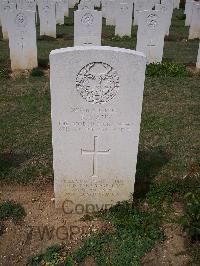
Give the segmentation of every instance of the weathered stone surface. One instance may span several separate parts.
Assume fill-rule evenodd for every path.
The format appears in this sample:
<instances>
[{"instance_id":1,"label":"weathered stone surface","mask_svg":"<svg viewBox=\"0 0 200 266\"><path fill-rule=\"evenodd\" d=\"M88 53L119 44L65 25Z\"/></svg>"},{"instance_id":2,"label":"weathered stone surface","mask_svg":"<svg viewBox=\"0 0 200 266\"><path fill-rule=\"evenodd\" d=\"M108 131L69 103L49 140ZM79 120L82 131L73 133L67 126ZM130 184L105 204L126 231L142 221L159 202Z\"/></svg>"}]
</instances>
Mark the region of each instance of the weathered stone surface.
<instances>
[{"instance_id":1,"label":"weathered stone surface","mask_svg":"<svg viewBox=\"0 0 200 266\"><path fill-rule=\"evenodd\" d=\"M199 69L200 69L200 44L199 42L199 46L197 59L196 68Z\"/></svg>"},{"instance_id":2,"label":"weathered stone surface","mask_svg":"<svg viewBox=\"0 0 200 266\"><path fill-rule=\"evenodd\" d=\"M55 4L56 10L56 23L60 25L63 25L64 23L65 6L65 4L63 0L56 0L55 3L56 1L56 6Z\"/></svg>"},{"instance_id":3,"label":"weathered stone surface","mask_svg":"<svg viewBox=\"0 0 200 266\"><path fill-rule=\"evenodd\" d=\"M89 204L96 205L101 209L121 201L130 199L134 189L134 185L137 157L140 127L146 61L143 54L131 50L109 47L81 47L53 50L50 55L50 68L51 84L53 155L56 206L60 207L66 201L84 205Z\"/></svg>"},{"instance_id":4,"label":"weathered stone surface","mask_svg":"<svg viewBox=\"0 0 200 266\"><path fill-rule=\"evenodd\" d=\"M40 35L44 35L56 38L56 22L55 5L55 1L47 0L42 0L38 2L38 6L40 21Z\"/></svg>"},{"instance_id":5,"label":"weathered stone surface","mask_svg":"<svg viewBox=\"0 0 200 266\"><path fill-rule=\"evenodd\" d=\"M37 66L37 50L36 37L35 16L35 12L31 11L19 10L15 10L10 13L10 18L8 27L9 39L10 56L11 62L11 66L12 70L20 70L31 69Z\"/></svg>"},{"instance_id":6,"label":"weathered stone surface","mask_svg":"<svg viewBox=\"0 0 200 266\"><path fill-rule=\"evenodd\" d=\"M132 23L133 5L133 1L128 1L121 3L121 2L117 5L116 9L115 26L116 24L115 31L115 35L119 35L120 37L125 36L131 36Z\"/></svg>"},{"instance_id":7,"label":"weathered stone surface","mask_svg":"<svg viewBox=\"0 0 200 266\"><path fill-rule=\"evenodd\" d=\"M190 24L189 35L189 39L193 39L198 38L200 39L200 2L194 2L193 5L192 11L192 15Z\"/></svg>"},{"instance_id":8,"label":"weathered stone surface","mask_svg":"<svg viewBox=\"0 0 200 266\"><path fill-rule=\"evenodd\" d=\"M103 12L94 10L86 9L82 9L84 10L79 10L74 12L74 46L87 45L101 45L101 41L102 23L102 13Z\"/></svg>"},{"instance_id":9,"label":"weathered stone surface","mask_svg":"<svg viewBox=\"0 0 200 266\"><path fill-rule=\"evenodd\" d=\"M165 24L164 15L162 11L153 10L151 11L146 11L140 12L138 23L137 41L137 45L136 50L144 53L147 57L147 62L150 63L154 63L161 62L162 60L164 43L165 29Z\"/></svg>"},{"instance_id":10,"label":"weathered stone surface","mask_svg":"<svg viewBox=\"0 0 200 266\"><path fill-rule=\"evenodd\" d=\"M11 12L15 10L16 10L16 2L14 1L8 0L4 0L0 2L0 13L2 28L3 39L6 40L8 39L8 26L10 15Z\"/></svg>"}]
</instances>

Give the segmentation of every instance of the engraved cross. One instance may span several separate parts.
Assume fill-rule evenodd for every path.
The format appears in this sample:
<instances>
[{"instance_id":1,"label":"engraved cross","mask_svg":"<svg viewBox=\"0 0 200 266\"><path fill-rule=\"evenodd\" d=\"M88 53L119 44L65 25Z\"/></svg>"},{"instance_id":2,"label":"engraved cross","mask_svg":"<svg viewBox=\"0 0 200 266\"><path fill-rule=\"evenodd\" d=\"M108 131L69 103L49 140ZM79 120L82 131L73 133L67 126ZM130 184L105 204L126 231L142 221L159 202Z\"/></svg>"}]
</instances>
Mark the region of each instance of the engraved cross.
<instances>
[{"instance_id":1,"label":"engraved cross","mask_svg":"<svg viewBox=\"0 0 200 266\"><path fill-rule=\"evenodd\" d=\"M87 150L81 149L81 154L84 155L93 155L93 168L92 166L93 170L92 177L97 177L97 156L100 155L105 155L110 153L110 149L102 151L99 151L97 147L97 142L98 136L94 136L94 141L93 146L94 144L93 150Z\"/></svg>"}]
</instances>

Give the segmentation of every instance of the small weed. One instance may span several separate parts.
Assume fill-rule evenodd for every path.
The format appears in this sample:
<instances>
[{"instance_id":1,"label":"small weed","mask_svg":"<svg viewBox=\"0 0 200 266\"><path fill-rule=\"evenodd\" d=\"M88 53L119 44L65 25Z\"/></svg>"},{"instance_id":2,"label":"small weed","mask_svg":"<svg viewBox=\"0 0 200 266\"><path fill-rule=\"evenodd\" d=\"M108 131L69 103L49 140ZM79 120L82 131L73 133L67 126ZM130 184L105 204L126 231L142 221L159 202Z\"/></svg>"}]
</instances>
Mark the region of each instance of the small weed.
<instances>
[{"instance_id":1,"label":"small weed","mask_svg":"<svg viewBox=\"0 0 200 266\"><path fill-rule=\"evenodd\" d=\"M39 68L33 68L30 74L31 76L35 77L39 77L44 76L44 72Z\"/></svg>"},{"instance_id":2,"label":"small weed","mask_svg":"<svg viewBox=\"0 0 200 266\"><path fill-rule=\"evenodd\" d=\"M184 13L180 13L176 15L176 18L180 20L185 20L186 19L186 15Z\"/></svg>"},{"instance_id":3,"label":"small weed","mask_svg":"<svg viewBox=\"0 0 200 266\"><path fill-rule=\"evenodd\" d=\"M26 215L26 213L23 207L18 203L16 203L12 201L8 201L3 203L0 205L0 221L9 220L7 219L12 219L14 223L16 223L22 220Z\"/></svg>"},{"instance_id":4,"label":"small weed","mask_svg":"<svg viewBox=\"0 0 200 266\"><path fill-rule=\"evenodd\" d=\"M186 203L185 210L185 214L181 217L180 222L183 227L184 230L187 234L193 241L200 240L200 183L199 186L194 192L189 192L184 196Z\"/></svg>"},{"instance_id":5,"label":"small weed","mask_svg":"<svg viewBox=\"0 0 200 266\"><path fill-rule=\"evenodd\" d=\"M90 221L94 220L94 216L88 214L84 215L81 219L81 221Z\"/></svg>"},{"instance_id":6,"label":"small weed","mask_svg":"<svg viewBox=\"0 0 200 266\"><path fill-rule=\"evenodd\" d=\"M68 256L65 260L64 262L64 266L74 266L73 260L72 257Z\"/></svg>"},{"instance_id":7,"label":"small weed","mask_svg":"<svg viewBox=\"0 0 200 266\"><path fill-rule=\"evenodd\" d=\"M191 76L191 74L184 65L170 62L163 62L161 63L152 63L147 66L146 73L147 76L164 77L182 77Z\"/></svg>"},{"instance_id":8,"label":"small weed","mask_svg":"<svg viewBox=\"0 0 200 266\"><path fill-rule=\"evenodd\" d=\"M63 260L61 256L61 251L62 253L63 247L60 245L54 245L47 248L47 250L45 252L38 255L37 256L29 257L26 265L29 266L36 266L40 265L41 262L45 263L49 265L57 265Z\"/></svg>"},{"instance_id":9,"label":"small weed","mask_svg":"<svg viewBox=\"0 0 200 266\"><path fill-rule=\"evenodd\" d=\"M77 264L83 261L89 256L93 257L98 265L107 265L109 260L109 265L139 265L141 257L148 251L151 250L157 240L163 240L164 238L163 232L160 229L160 219L155 212L142 212L133 207L131 203L127 202L123 202L118 204L107 211L101 213L99 218L103 219L112 224L116 230L109 232L102 232L91 236L90 238L86 239L82 247L74 252L73 257Z\"/></svg>"},{"instance_id":10,"label":"small weed","mask_svg":"<svg viewBox=\"0 0 200 266\"><path fill-rule=\"evenodd\" d=\"M56 38L50 36L42 35L38 37L38 40L41 41L56 41Z\"/></svg>"},{"instance_id":11,"label":"small weed","mask_svg":"<svg viewBox=\"0 0 200 266\"><path fill-rule=\"evenodd\" d=\"M8 79L10 77L9 74L9 70L4 68L0 68L0 78L4 79Z\"/></svg>"},{"instance_id":12,"label":"small weed","mask_svg":"<svg viewBox=\"0 0 200 266\"><path fill-rule=\"evenodd\" d=\"M174 179L164 181L160 183L155 183L151 185L150 190L147 194L146 199L149 204L154 207L158 210L163 207L162 206L163 202L168 202L166 203L171 204L173 202L174 196L179 197L183 197L185 193L189 191L193 191L198 181L192 178L189 177L182 180Z\"/></svg>"},{"instance_id":13,"label":"small weed","mask_svg":"<svg viewBox=\"0 0 200 266\"><path fill-rule=\"evenodd\" d=\"M158 241L164 241L165 237L163 232L161 229L161 224L163 220L163 214L167 214L169 212L162 207L164 202L168 202L171 207L175 195L177 199L181 200L186 192L190 191L194 192L199 180L191 172L190 175L182 180L168 180L158 183L152 184L150 190L147 194L145 199L137 202L121 202L107 210L97 213L94 217L107 222L105 223L111 225L110 229L106 228L99 232L93 234L84 240L82 247L75 250L70 254L62 253L58 250L57 254L48 251L44 254L38 256L32 259L32 264L27 264L30 266L41 264L34 264L33 262L49 261L51 266L53 261L57 265L55 261L60 262L62 257L65 266L70 266L82 263L90 257L94 259L97 265L141 265L141 258L154 247ZM150 207L144 211L142 206L146 202ZM85 217L85 219L91 217Z\"/></svg>"},{"instance_id":14,"label":"small weed","mask_svg":"<svg viewBox=\"0 0 200 266\"><path fill-rule=\"evenodd\" d=\"M126 41L131 41L131 37L127 36L125 36L121 37L117 35L115 36L110 38L111 41L117 41L115 42Z\"/></svg>"}]
</instances>

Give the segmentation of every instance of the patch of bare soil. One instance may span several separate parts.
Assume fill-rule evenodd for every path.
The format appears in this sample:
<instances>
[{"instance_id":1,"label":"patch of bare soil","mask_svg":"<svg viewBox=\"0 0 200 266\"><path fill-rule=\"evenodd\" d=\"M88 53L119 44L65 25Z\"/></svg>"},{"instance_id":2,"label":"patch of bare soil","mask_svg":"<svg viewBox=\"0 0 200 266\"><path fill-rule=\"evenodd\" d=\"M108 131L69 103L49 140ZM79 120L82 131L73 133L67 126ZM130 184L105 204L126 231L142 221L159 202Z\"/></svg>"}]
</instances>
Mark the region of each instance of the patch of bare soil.
<instances>
[{"instance_id":1,"label":"patch of bare soil","mask_svg":"<svg viewBox=\"0 0 200 266\"><path fill-rule=\"evenodd\" d=\"M185 247L186 239L179 225L169 223L171 224L167 224L163 225L163 228L165 233L166 239L163 243L159 244L150 252L143 258L142 265L145 266L162 266L160 265L169 266L183 266L187 265L190 260L189 256L187 254L186 256L186 251ZM174 210L173 217L170 218L176 218L180 216L182 212L182 205L179 203L175 203L174 206Z\"/></svg>"},{"instance_id":2,"label":"patch of bare soil","mask_svg":"<svg viewBox=\"0 0 200 266\"><path fill-rule=\"evenodd\" d=\"M5 228L5 232L0 237L0 265L5 266L26 265L27 258L30 256L35 255L45 250L49 246L62 243L66 245L69 250L75 246L80 244L82 239L87 236L92 232L96 232L103 225L98 221L79 221L83 214L68 214L62 210L55 209L54 204L54 200L53 185L51 184L46 185L42 184L41 186L33 185L26 186L14 185L2 185L0 191L0 202L12 200L21 204L25 208L27 215L23 222L16 225L11 221L4 222Z\"/></svg>"},{"instance_id":3,"label":"patch of bare soil","mask_svg":"<svg viewBox=\"0 0 200 266\"><path fill-rule=\"evenodd\" d=\"M109 226L97 221L79 221L83 214L67 214L62 210L55 209L54 204L53 184L41 184L25 186L15 185L2 185L0 191L0 202L8 200L12 200L19 203L25 208L27 215L23 222L16 225L11 221L4 222L6 229L3 235L0 236L0 265L3 266L21 266L26 265L27 258L30 256L36 255L46 250L49 246L63 243L69 251L80 245L83 238L89 236L90 234L99 230L111 230ZM143 258L143 265L146 266L163 265L182 266L187 265L188 259L187 255L179 255L177 254L185 251L184 236L178 226L166 224L164 228L167 238L161 245L157 245L154 249ZM95 266L94 258L89 257L80 265ZM175 208L174 216L179 216L181 212L181 206L177 205Z\"/></svg>"}]
</instances>

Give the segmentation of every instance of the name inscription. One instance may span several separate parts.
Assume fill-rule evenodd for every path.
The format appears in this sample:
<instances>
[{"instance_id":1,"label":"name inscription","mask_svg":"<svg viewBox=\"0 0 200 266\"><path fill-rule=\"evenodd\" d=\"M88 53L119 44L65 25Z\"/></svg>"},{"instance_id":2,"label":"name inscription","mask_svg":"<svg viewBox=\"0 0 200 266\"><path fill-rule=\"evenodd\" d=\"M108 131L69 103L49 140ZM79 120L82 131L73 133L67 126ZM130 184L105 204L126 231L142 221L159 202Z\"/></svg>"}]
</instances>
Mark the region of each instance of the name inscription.
<instances>
[{"instance_id":1,"label":"name inscription","mask_svg":"<svg viewBox=\"0 0 200 266\"><path fill-rule=\"evenodd\" d=\"M87 108L71 107L70 112L75 115L78 114L79 119L71 120L73 119L67 120L62 120L58 121L58 126L60 131L71 132L78 132L82 131L86 132L101 131L99 132L112 131L127 132L131 131L134 125L134 123L129 121L119 121L118 119L114 119L120 115L120 111L114 108L90 108L92 109Z\"/></svg>"}]
</instances>

